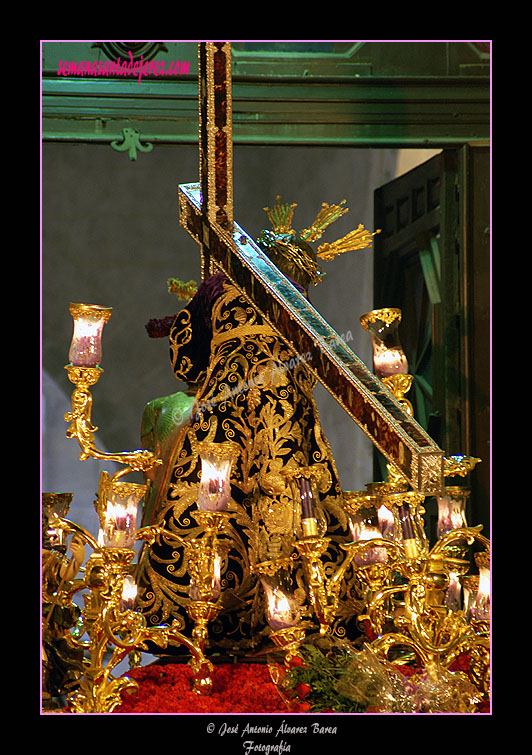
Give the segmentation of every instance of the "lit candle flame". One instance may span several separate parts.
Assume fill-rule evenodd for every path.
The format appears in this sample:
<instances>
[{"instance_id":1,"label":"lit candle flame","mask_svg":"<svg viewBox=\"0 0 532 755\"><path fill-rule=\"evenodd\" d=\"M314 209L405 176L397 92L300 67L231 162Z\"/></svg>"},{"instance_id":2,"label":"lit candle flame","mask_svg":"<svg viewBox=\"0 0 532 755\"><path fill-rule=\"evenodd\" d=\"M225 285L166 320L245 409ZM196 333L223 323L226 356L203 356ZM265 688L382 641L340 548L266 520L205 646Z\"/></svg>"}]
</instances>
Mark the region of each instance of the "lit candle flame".
<instances>
[{"instance_id":1,"label":"lit candle flame","mask_svg":"<svg viewBox=\"0 0 532 755\"><path fill-rule=\"evenodd\" d=\"M120 606L121 610L132 609L136 600L137 592L137 586L135 581L131 575L127 575L124 580Z\"/></svg>"},{"instance_id":2,"label":"lit candle flame","mask_svg":"<svg viewBox=\"0 0 532 755\"><path fill-rule=\"evenodd\" d=\"M136 537L136 521L137 509L136 502L128 500L126 504L109 501L106 509L104 530L101 536L102 544L99 536L99 544L109 547L115 547L130 548L134 545Z\"/></svg>"},{"instance_id":3,"label":"lit candle flame","mask_svg":"<svg viewBox=\"0 0 532 755\"><path fill-rule=\"evenodd\" d=\"M373 548L367 547L359 554L355 556L355 563L360 566L377 563L385 563L387 560L387 553L386 548L377 546ZM374 526L368 525L364 522L350 522L350 528L355 542L367 541L375 539L381 539L382 535L378 528Z\"/></svg>"},{"instance_id":4,"label":"lit candle flame","mask_svg":"<svg viewBox=\"0 0 532 755\"><path fill-rule=\"evenodd\" d=\"M369 525L363 522L350 522L350 527L353 538L356 541L363 541L382 537L381 533L377 527Z\"/></svg>"},{"instance_id":5,"label":"lit candle flame","mask_svg":"<svg viewBox=\"0 0 532 755\"><path fill-rule=\"evenodd\" d=\"M230 498L230 489L228 479L231 463L230 461L215 465L209 459L203 459L202 463L201 480L198 493L198 504L201 510L219 510L225 508Z\"/></svg>"},{"instance_id":6,"label":"lit candle flame","mask_svg":"<svg viewBox=\"0 0 532 755\"><path fill-rule=\"evenodd\" d=\"M394 524L394 519L393 512L388 509L383 503L379 508L377 514L378 515L379 527L382 533L383 538L393 538Z\"/></svg>"},{"instance_id":7,"label":"lit candle flame","mask_svg":"<svg viewBox=\"0 0 532 755\"><path fill-rule=\"evenodd\" d=\"M378 376L382 377L397 374L408 374L408 362L406 356L402 350L397 348L393 349L388 348L381 344L375 344L373 359L375 370Z\"/></svg>"},{"instance_id":8,"label":"lit candle flame","mask_svg":"<svg viewBox=\"0 0 532 755\"><path fill-rule=\"evenodd\" d=\"M271 589L266 585L266 592L268 600L268 622L274 631L293 626L297 623L298 616L296 611L293 611L292 606L287 596L278 588Z\"/></svg>"},{"instance_id":9,"label":"lit candle flame","mask_svg":"<svg viewBox=\"0 0 532 755\"><path fill-rule=\"evenodd\" d=\"M490 570L487 568L479 568L479 585L474 610L474 618L480 621L489 621L490 615Z\"/></svg>"}]
</instances>

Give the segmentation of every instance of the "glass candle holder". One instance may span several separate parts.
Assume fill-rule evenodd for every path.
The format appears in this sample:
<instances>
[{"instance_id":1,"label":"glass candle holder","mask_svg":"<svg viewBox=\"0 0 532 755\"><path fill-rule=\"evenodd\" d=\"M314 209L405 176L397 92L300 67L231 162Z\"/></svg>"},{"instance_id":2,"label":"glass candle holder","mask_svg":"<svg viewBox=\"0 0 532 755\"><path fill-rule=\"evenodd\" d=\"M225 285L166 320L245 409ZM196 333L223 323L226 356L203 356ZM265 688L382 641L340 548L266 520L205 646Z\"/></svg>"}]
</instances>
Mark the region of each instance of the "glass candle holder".
<instances>
[{"instance_id":1,"label":"glass candle holder","mask_svg":"<svg viewBox=\"0 0 532 755\"><path fill-rule=\"evenodd\" d=\"M398 374L408 374L408 362L399 339L398 329L401 319L401 310L394 308L383 308L385 309L374 310L360 317L361 326L370 333L373 347L373 358L375 373L378 377L382 378Z\"/></svg>"},{"instance_id":2,"label":"glass candle holder","mask_svg":"<svg viewBox=\"0 0 532 755\"><path fill-rule=\"evenodd\" d=\"M113 481L105 471L101 473L98 496L100 510L104 513L101 517L101 527L99 535L99 544L103 547L133 549L136 541L138 504L142 499L146 491L146 486L142 484Z\"/></svg>"},{"instance_id":3,"label":"glass candle holder","mask_svg":"<svg viewBox=\"0 0 532 755\"><path fill-rule=\"evenodd\" d=\"M394 516L394 540L402 546L407 559L414 559L428 553L428 540L425 532L419 503L424 499L414 492L410 491L405 493L391 493L386 495L387 506L391 506Z\"/></svg>"},{"instance_id":4,"label":"glass candle holder","mask_svg":"<svg viewBox=\"0 0 532 755\"><path fill-rule=\"evenodd\" d=\"M270 581L263 578L261 581L264 588L266 599L266 618L270 627L274 632L296 626L300 619L300 612L292 596Z\"/></svg>"},{"instance_id":5,"label":"glass candle holder","mask_svg":"<svg viewBox=\"0 0 532 755\"><path fill-rule=\"evenodd\" d=\"M199 453L201 460L201 475L198 493L198 506L201 511L219 511L226 510L231 496L230 478L232 467L238 455L238 445L228 442L221 443L201 442L199 446Z\"/></svg>"},{"instance_id":6,"label":"glass candle holder","mask_svg":"<svg viewBox=\"0 0 532 755\"><path fill-rule=\"evenodd\" d=\"M366 547L361 554L354 556L354 561L357 566L365 566L379 563L383 564L387 562L387 549L384 547ZM378 527L364 524L358 528L356 532L352 531L355 542L368 541L374 539L382 539L382 534Z\"/></svg>"},{"instance_id":7,"label":"glass candle holder","mask_svg":"<svg viewBox=\"0 0 532 755\"><path fill-rule=\"evenodd\" d=\"M113 308L79 303L70 303L69 309L74 321L74 330L69 352L69 361L73 366L88 367L97 367L102 361L102 335L104 326L111 316Z\"/></svg>"},{"instance_id":8,"label":"glass candle holder","mask_svg":"<svg viewBox=\"0 0 532 755\"><path fill-rule=\"evenodd\" d=\"M475 604L478 592L479 584L479 575L461 575L459 579L461 583L463 591L463 610L466 621L470 621L472 617Z\"/></svg>"},{"instance_id":9,"label":"glass candle holder","mask_svg":"<svg viewBox=\"0 0 532 755\"><path fill-rule=\"evenodd\" d=\"M449 573L449 585L446 591L444 601L445 606L451 610L454 611L460 610L462 603L462 586L460 580L460 576L457 572L451 571Z\"/></svg>"},{"instance_id":10,"label":"glass candle holder","mask_svg":"<svg viewBox=\"0 0 532 755\"><path fill-rule=\"evenodd\" d=\"M381 531L383 539L394 540L394 517L393 512L388 509L383 503L378 509L377 514L379 525L379 530Z\"/></svg>"},{"instance_id":11,"label":"glass candle holder","mask_svg":"<svg viewBox=\"0 0 532 755\"><path fill-rule=\"evenodd\" d=\"M474 607L472 611L475 620L480 621L490 621L490 594L491 590L490 567L490 558L488 552L475 553L475 560L479 570L479 585Z\"/></svg>"},{"instance_id":12,"label":"glass candle holder","mask_svg":"<svg viewBox=\"0 0 532 755\"><path fill-rule=\"evenodd\" d=\"M470 493L470 489L458 486L447 486L444 490L444 496L437 496L438 510L438 515L437 534L438 538L455 529L467 527L466 514L466 506Z\"/></svg>"},{"instance_id":13,"label":"glass candle holder","mask_svg":"<svg viewBox=\"0 0 532 755\"><path fill-rule=\"evenodd\" d=\"M365 495L359 495L360 506L356 506L356 498L349 501L349 526L354 542L361 542L376 539L382 539L382 533L379 526L377 513L373 505L363 505L375 499L371 496ZM354 556L354 561L357 566L364 566L377 563L386 563L387 559L387 551L385 547L366 547L362 552Z\"/></svg>"}]
</instances>

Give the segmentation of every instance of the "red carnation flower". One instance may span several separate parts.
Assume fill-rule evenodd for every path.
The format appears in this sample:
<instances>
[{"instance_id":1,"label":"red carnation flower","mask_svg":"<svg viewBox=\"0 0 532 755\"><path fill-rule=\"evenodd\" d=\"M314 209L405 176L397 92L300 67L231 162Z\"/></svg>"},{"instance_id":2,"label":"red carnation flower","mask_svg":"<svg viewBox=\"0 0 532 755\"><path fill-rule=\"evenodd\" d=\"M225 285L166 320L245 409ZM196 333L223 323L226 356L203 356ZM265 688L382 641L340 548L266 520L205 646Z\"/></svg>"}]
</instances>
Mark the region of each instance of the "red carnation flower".
<instances>
[{"instance_id":1,"label":"red carnation flower","mask_svg":"<svg viewBox=\"0 0 532 755\"><path fill-rule=\"evenodd\" d=\"M290 659L289 665L292 667L306 667L302 658L296 655Z\"/></svg>"},{"instance_id":2,"label":"red carnation flower","mask_svg":"<svg viewBox=\"0 0 532 755\"><path fill-rule=\"evenodd\" d=\"M296 689L297 693L300 698L304 698L310 693L311 689L309 685L305 683L300 682L296 685Z\"/></svg>"}]
</instances>

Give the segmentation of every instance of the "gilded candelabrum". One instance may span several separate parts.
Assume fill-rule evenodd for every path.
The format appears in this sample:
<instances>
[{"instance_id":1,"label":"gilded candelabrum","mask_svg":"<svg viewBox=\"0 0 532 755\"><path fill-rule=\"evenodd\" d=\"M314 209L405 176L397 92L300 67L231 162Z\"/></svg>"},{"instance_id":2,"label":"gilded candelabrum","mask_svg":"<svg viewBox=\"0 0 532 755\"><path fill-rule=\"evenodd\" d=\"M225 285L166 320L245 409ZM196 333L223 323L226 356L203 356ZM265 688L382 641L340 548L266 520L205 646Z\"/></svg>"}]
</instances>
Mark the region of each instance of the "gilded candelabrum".
<instances>
[{"instance_id":1,"label":"gilded candelabrum","mask_svg":"<svg viewBox=\"0 0 532 755\"><path fill-rule=\"evenodd\" d=\"M190 587L190 602L187 607L188 614L195 624L193 636L199 647L204 648L207 640L207 629L209 622L215 619L221 609L219 598L221 594L221 568L227 545L219 540L219 534L227 527L231 514L227 510L231 496L230 478L233 465L239 452L238 446L231 442L218 443L207 441L198 443L198 451L201 462L201 473L198 491L198 509L192 514L202 530L202 537L183 541L191 580Z\"/></svg>"},{"instance_id":2,"label":"gilded candelabrum","mask_svg":"<svg viewBox=\"0 0 532 755\"><path fill-rule=\"evenodd\" d=\"M80 460L91 458L115 462L124 466L111 477L102 471L95 507L100 520L100 532L97 540L83 528L55 514L49 518L49 526L71 535L94 549L86 564L83 578L64 583L54 597L61 605L73 605L72 597L83 590L84 607L79 623L68 638L72 646L84 650L84 675L76 691L68 699L73 712L111 712L121 701L120 692L137 686L126 676L115 680L111 672L127 656L137 659L149 640L163 649L170 643L186 645L191 654L190 664L194 673L194 691L207 694L212 686L212 665L203 654L206 623L218 613L211 591L210 600L206 600L206 586L209 581L212 586L217 548L216 534L227 518L226 512L199 511L196 516L206 536L188 543L158 525L136 529L137 506L149 486L121 481L122 476L137 471L146 472L162 462L152 452L145 450L117 453L102 452L95 446L94 433L98 430L92 423L92 397L90 389L99 379L103 371L100 366L102 354L101 339L103 328L111 316L111 308L84 304L71 304L70 309L74 322L74 332L69 352L70 362L66 367L70 381L76 386L71 398L71 411L64 416L68 424L67 437L77 439L81 449ZM151 544L160 535L174 540L187 549L193 585L197 592L191 601L190 613L196 622L196 630L191 640L179 631L177 622L165 626L147 627L145 617L133 608L137 588L131 576L135 542L141 540ZM231 455L225 443L221 448L208 449L208 461L219 461L219 471L229 471L235 452L231 444ZM228 479L223 478L224 491L200 488L200 497L209 509L211 502L215 508L226 503ZM132 584L134 595L127 594ZM112 654L106 663L109 648Z\"/></svg>"},{"instance_id":3,"label":"gilded candelabrum","mask_svg":"<svg viewBox=\"0 0 532 755\"><path fill-rule=\"evenodd\" d=\"M476 597L477 614L468 619L463 610L451 610L445 603L445 596L450 584L449 573L464 575L470 567L469 561L456 555L463 553L464 545L481 544L486 550L474 557L480 569L489 570L489 541L480 533L481 527L459 527L445 533L431 549L423 529L423 497L412 491L396 489L401 485L399 478L391 482L370 484L367 491L344 492L344 507L350 518L355 541L342 546L347 555L331 577L326 576L322 558L330 542L328 538L318 536L302 538L295 544L303 560L308 596L319 622L322 635L328 632L337 612L340 586L350 565L365 606L357 619L367 635L370 648L385 660L405 661L414 655L424 668L449 667L461 653L468 653L471 663L470 672L480 693L489 699L489 598ZM393 515L388 537L376 535L385 530L386 511ZM374 525L370 525L369 509L373 509ZM378 517L380 529L375 525Z\"/></svg>"},{"instance_id":4,"label":"gilded candelabrum","mask_svg":"<svg viewBox=\"0 0 532 755\"><path fill-rule=\"evenodd\" d=\"M321 508L318 490L323 471L319 465L286 469L282 473L292 489L294 512L294 527L297 538L295 545L298 552L301 557L308 598L320 625L320 633L326 634L336 614L337 596L325 574L322 558L330 543L330 538L324 537L327 525L324 513Z\"/></svg>"},{"instance_id":5,"label":"gilded candelabrum","mask_svg":"<svg viewBox=\"0 0 532 755\"><path fill-rule=\"evenodd\" d=\"M346 555L331 576L327 576L322 558L328 548L331 541L328 537L309 536L296 541L296 547L301 557L308 597L320 626L320 635L328 634L337 614L340 590L348 569L354 563L356 568L355 573L371 590L376 590L390 571L380 563L373 563L371 559L367 560L366 553L380 551L386 554L389 550L394 551L393 544L381 538L372 539L367 541L349 542L340 544Z\"/></svg>"},{"instance_id":6,"label":"gilded candelabrum","mask_svg":"<svg viewBox=\"0 0 532 755\"><path fill-rule=\"evenodd\" d=\"M484 564L489 561L489 541L480 533L481 527L458 527L442 535L430 550L422 528L422 498L412 491L394 491L385 483L368 485L375 509L382 511L382 506L393 513L393 539L388 540L389 558L381 561L378 576L367 593L365 607L358 620L365 630L372 649L388 661L390 653L394 653L399 660L413 653L423 667L436 666L449 667L462 651L470 655L476 685L483 695L489 697L489 621L468 619L463 610L451 610L445 603L445 597L450 585L450 573L464 575L470 567L469 561L463 558L464 546L479 542L486 550L476 559ZM353 502L348 500L345 506L353 512ZM362 569L358 567L355 574L360 577ZM377 544L378 539L367 541Z\"/></svg>"},{"instance_id":7,"label":"gilded candelabrum","mask_svg":"<svg viewBox=\"0 0 532 755\"><path fill-rule=\"evenodd\" d=\"M85 653L83 677L78 688L68 699L70 709L76 713L97 713L112 712L121 702L121 691L137 689L137 683L125 675L115 679L111 673L123 659L147 649L147 640L165 648L171 642L186 646L192 655L190 663L194 673L194 690L199 693L209 692L211 686L212 664L205 658L201 647L181 633L176 622L166 626L147 627L145 617L134 609L134 596L128 595L127 586L131 579L132 563L136 553L132 547L115 547L103 544L105 527L109 531L109 521L101 520L102 527L98 540L79 525L54 515L50 520L50 527L76 536L94 550L86 563L83 578L75 580L57 596L62 606L71 605L73 596L83 591L84 606L79 623L70 636L71 647L83 649ZM152 543L158 534L172 535L159 527L151 526L136 530L135 539ZM123 534L114 528L111 534L118 538ZM96 509L101 515L101 507L97 504Z\"/></svg>"},{"instance_id":8,"label":"gilded candelabrum","mask_svg":"<svg viewBox=\"0 0 532 755\"><path fill-rule=\"evenodd\" d=\"M77 575L84 560L84 545L73 537L69 547L61 531L54 530L50 525L50 518L56 515L65 517L73 497L73 493L42 493L42 700L43 708L50 709L61 707L63 697L77 687L83 673L83 651L78 648L73 648L70 642L70 632L77 622L80 614L78 606L60 606L60 595ZM67 557L68 549L71 555Z\"/></svg>"},{"instance_id":9,"label":"gilded candelabrum","mask_svg":"<svg viewBox=\"0 0 532 755\"><path fill-rule=\"evenodd\" d=\"M391 483L374 483L367 486L369 493L345 494L345 506L351 516L358 514L364 505L370 505L379 515L381 530L386 527L385 512L393 513L388 544L388 559L380 559L377 577L370 585L364 574L364 567L355 562L355 575L366 584L365 606L357 621L365 630L371 648L387 661L393 653L397 662L414 654L423 667L449 667L461 653L467 653L471 660L470 672L480 693L489 699L489 664L490 658L489 625L489 598L482 599L482 592L478 590L476 616L467 617L465 611L452 609L444 602L450 586L451 574L462 578L471 566L466 554L466 546L480 544L485 550L474 557L478 566L489 570L489 541L481 533L482 527L455 527L441 536L430 549L423 527L423 498L413 491L397 490L401 483L393 478ZM366 543L380 544L377 538Z\"/></svg>"},{"instance_id":10,"label":"gilded candelabrum","mask_svg":"<svg viewBox=\"0 0 532 755\"><path fill-rule=\"evenodd\" d=\"M325 635L329 632L337 614L341 587L351 563L357 565L356 574L372 589L377 589L389 571L378 561L388 559L388 552L391 548L390 541L381 538L369 540L360 539L356 541L342 543L341 547L345 552L345 556L332 574L327 574L323 558L332 540L325 535L324 527L325 517L321 510L317 491L322 471L318 465L283 472L292 487L294 501L301 524L302 537L296 539L295 546L301 559L308 598L320 627L320 634ZM373 558L376 553L382 558Z\"/></svg>"},{"instance_id":11,"label":"gilded candelabrum","mask_svg":"<svg viewBox=\"0 0 532 755\"><path fill-rule=\"evenodd\" d=\"M73 318L74 330L69 351L70 362L65 367L70 381L76 386L71 397L71 411L65 414L65 420L70 423L66 433L67 437L77 439L81 449L80 460L91 458L115 462L124 465L124 469L117 473L116 478L120 477L133 471L145 471L163 462L148 450L138 450L133 452L111 453L101 452L95 445L94 434L98 428L92 424L92 406L93 400L90 388L97 383L103 373L100 363L102 359L102 335L104 327L111 317L113 308L81 303L71 303L68 308Z\"/></svg>"},{"instance_id":12,"label":"gilded candelabrum","mask_svg":"<svg viewBox=\"0 0 532 755\"><path fill-rule=\"evenodd\" d=\"M448 533L439 540L425 558L399 560L396 565L407 583L385 588L375 595L365 611L378 637L372 644L372 648L387 658L392 648L410 648L416 655L423 666L437 664L448 668L461 652L468 652L472 658L477 677L477 685L483 694L489 694L489 622L467 621L462 610L452 611L444 605L444 595L449 586L449 571L457 567L454 558L450 564L445 555L446 548L455 541L465 541L470 544L476 540L489 549L489 542L482 536L477 528L461 528ZM403 609L399 615L390 613L389 600L399 595L403 598ZM392 622L394 629L385 633L383 628Z\"/></svg>"}]
</instances>

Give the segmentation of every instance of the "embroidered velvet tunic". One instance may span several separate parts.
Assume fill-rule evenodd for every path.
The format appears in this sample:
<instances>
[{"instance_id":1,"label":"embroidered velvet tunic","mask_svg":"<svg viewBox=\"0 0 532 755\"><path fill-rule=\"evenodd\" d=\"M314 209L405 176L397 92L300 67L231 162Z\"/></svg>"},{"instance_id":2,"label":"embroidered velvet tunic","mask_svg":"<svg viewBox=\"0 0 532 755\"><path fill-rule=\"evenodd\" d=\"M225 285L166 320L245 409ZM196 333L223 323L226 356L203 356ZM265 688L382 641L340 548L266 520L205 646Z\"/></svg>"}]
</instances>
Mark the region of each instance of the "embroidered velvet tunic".
<instances>
[{"instance_id":1,"label":"embroidered velvet tunic","mask_svg":"<svg viewBox=\"0 0 532 755\"><path fill-rule=\"evenodd\" d=\"M246 297L220 273L207 279L187 306L175 318L169 336L171 362L177 379L199 386L189 421L181 431L168 459L158 498L146 524L163 522L166 529L186 539L202 536L191 512L196 509L201 466L197 445L201 441L234 442L240 450L231 475L230 525L220 536L226 546L221 572L221 612L209 626L209 643L224 648L249 648L259 645L269 631L264 616L264 592L253 568L258 563L286 558L288 582L299 603L304 620L312 626L318 626L306 596L300 562L294 545L297 528L292 492L281 472L286 469L319 464L322 471L319 487L320 502L327 520L327 535L332 540L325 558L333 563L344 556L338 544L349 538L347 518L342 505L342 492L330 447L323 433L313 395L316 382L305 355L297 355L289 350ZM190 581L185 550L162 535L141 554L139 574L139 602L150 625L167 623L177 618L187 634L193 629L186 612ZM341 635L353 613L352 601L342 600L335 632Z\"/></svg>"}]
</instances>

